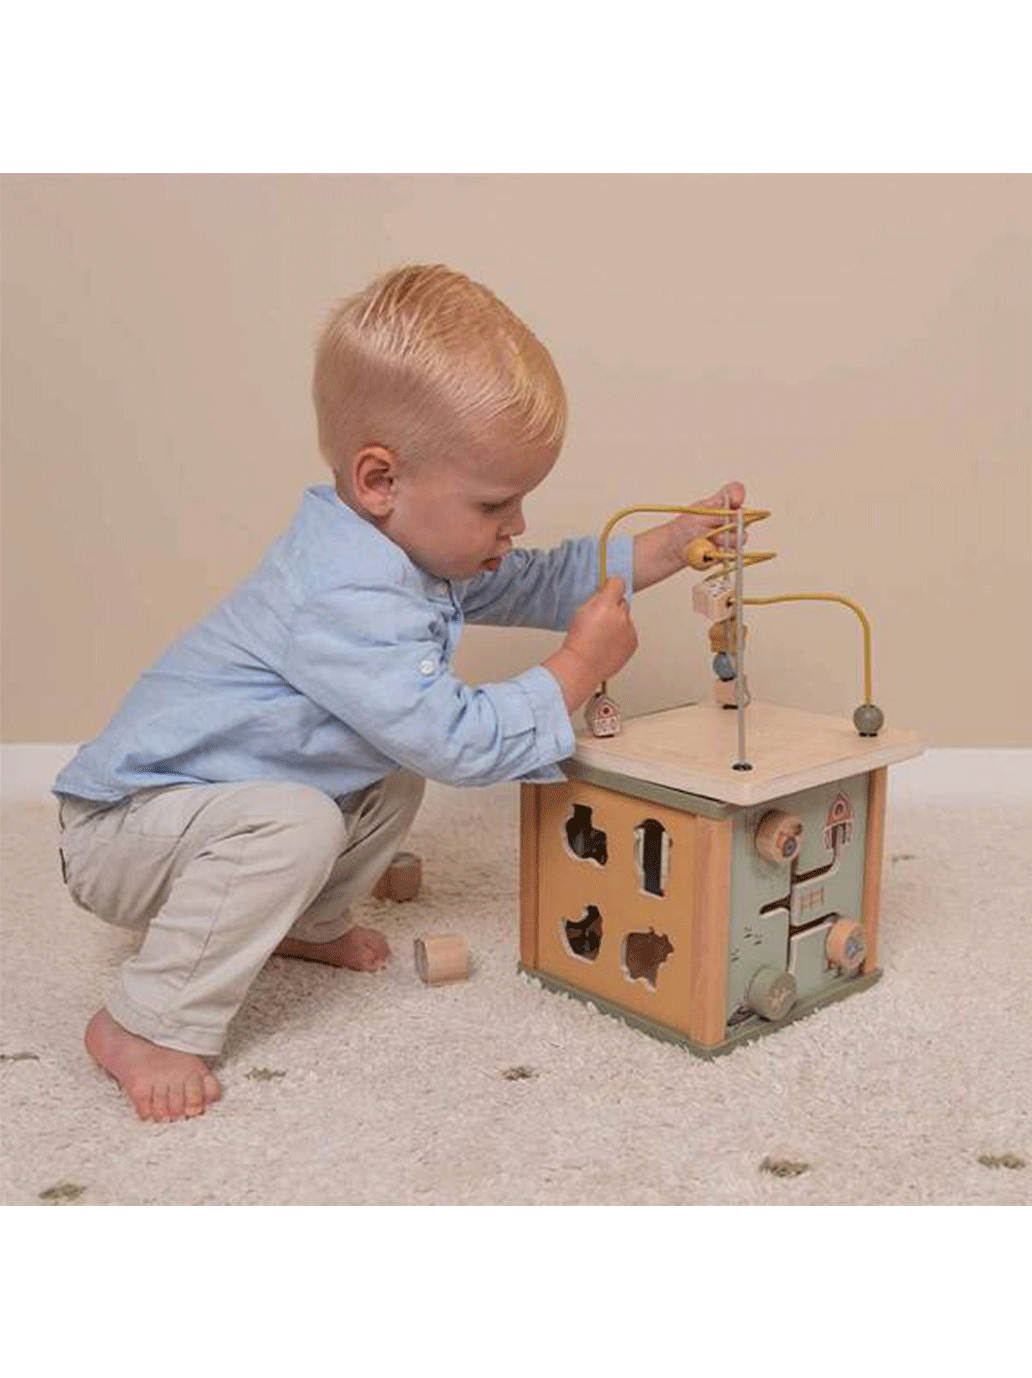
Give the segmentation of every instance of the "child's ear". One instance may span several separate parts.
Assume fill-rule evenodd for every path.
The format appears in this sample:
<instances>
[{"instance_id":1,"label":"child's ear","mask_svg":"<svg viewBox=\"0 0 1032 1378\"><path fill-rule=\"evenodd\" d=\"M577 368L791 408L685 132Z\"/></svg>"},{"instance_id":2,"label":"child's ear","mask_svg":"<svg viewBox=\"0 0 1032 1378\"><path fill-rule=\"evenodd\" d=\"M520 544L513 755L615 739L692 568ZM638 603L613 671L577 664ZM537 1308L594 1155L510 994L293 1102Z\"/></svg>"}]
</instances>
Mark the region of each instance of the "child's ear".
<instances>
[{"instance_id":1,"label":"child's ear","mask_svg":"<svg viewBox=\"0 0 1032 1378\"><path fill-rule=\"evenodd\" d=\"M374 445L364 447L355 457L352 467L352 481L355 497L371 516L382 517L389 515L395 503L398 463L393 453L384 447Z\"/></svg>"}]
</instances>

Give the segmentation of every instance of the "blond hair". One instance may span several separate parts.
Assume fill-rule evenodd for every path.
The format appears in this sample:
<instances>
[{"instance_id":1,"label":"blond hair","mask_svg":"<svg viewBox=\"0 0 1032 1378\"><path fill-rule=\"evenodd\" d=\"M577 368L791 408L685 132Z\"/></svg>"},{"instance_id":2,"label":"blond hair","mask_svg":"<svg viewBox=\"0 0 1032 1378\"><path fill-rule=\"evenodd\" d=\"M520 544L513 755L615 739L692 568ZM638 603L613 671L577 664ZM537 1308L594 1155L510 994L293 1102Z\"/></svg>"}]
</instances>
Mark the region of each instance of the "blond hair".
<instances>
[{"instance_id":1,"label":"blond hair","mask_svg":"<svg viewBox=\"0 0 1032 1378\"><path fill-rule=\"evenodd\" d=\"M389 272L333 308L317 339L312 387L320 451L334 472L343 474L355 454L366 444L383 444L407 464L445 458L459 446L467 454L498 433L526 445L561 446L567 418L566 395L552 357L528 327L485 287L442 265L407 265Z\"/></svg>"}]
</instances>

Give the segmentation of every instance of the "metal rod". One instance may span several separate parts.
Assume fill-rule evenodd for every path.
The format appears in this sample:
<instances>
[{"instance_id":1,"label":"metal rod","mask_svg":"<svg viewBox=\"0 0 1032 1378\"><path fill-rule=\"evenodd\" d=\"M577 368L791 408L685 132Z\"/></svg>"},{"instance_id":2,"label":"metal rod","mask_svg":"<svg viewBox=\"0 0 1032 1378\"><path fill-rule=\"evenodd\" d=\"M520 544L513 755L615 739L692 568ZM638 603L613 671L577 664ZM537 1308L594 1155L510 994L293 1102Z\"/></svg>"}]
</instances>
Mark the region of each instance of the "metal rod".
<instances>
[{"instance_id":1,"label":"metal rod","mask_svg":"<svg viewBox=\"0 0 1032 1378\"><path fill-rule=\"evenodd\" d=\"M743 557L744 525L742 508L738 507L736 515L735 610L736 678L737 700L738 757L735 768L741 770L750 769L745 754L745 697L743 603Z\"/></svg>"}]
</instances>

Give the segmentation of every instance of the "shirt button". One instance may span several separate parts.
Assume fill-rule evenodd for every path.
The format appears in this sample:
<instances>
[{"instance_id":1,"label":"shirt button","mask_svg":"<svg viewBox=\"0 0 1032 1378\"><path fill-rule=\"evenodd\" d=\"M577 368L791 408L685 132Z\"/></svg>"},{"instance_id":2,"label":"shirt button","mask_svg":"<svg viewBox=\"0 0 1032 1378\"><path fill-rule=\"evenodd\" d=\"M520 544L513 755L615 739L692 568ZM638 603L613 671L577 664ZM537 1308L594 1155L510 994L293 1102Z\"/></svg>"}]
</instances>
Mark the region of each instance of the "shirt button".
<instances>
[{"instance_id":1,"label":"shirt button","mask_svg":"<svg viewBox=\"0 0 1032 1378\"><path fill-rule=\"evenodd\" d=\"M446 597L449 593L449 584L441 582L436 587L436 591L441 595Z\"/></svg>"},{"instance_id":2,"label":"shirt button","mask_svg":"<svg viewBox=\"0 0 1032 1378\"><path fill-rule=\"evenodd\" d=\"M431 675L434 672L435 666L434 662L430 659L425 659L419 663L420 672L425 676Z\"/></svg>"}]
</instances>

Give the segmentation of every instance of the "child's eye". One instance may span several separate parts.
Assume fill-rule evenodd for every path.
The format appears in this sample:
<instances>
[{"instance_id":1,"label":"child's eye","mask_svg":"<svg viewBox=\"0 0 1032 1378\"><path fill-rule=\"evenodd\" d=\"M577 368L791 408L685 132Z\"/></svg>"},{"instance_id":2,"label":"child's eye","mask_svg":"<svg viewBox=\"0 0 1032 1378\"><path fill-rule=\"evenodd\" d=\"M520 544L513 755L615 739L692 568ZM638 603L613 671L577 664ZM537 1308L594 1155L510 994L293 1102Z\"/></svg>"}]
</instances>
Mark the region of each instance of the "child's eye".
<instances>
[{"instance_id":1,"label":"child's eye","mask_svg":"<svg viewBox=\"0 0 1032 1378\"><path fill-rule=\"evenodd\" d=\"M481 503L481 509L486 513L496 513L502 510L507 506L507 502L504 501L496 503Z\"/></svg>"}]
</instances>

